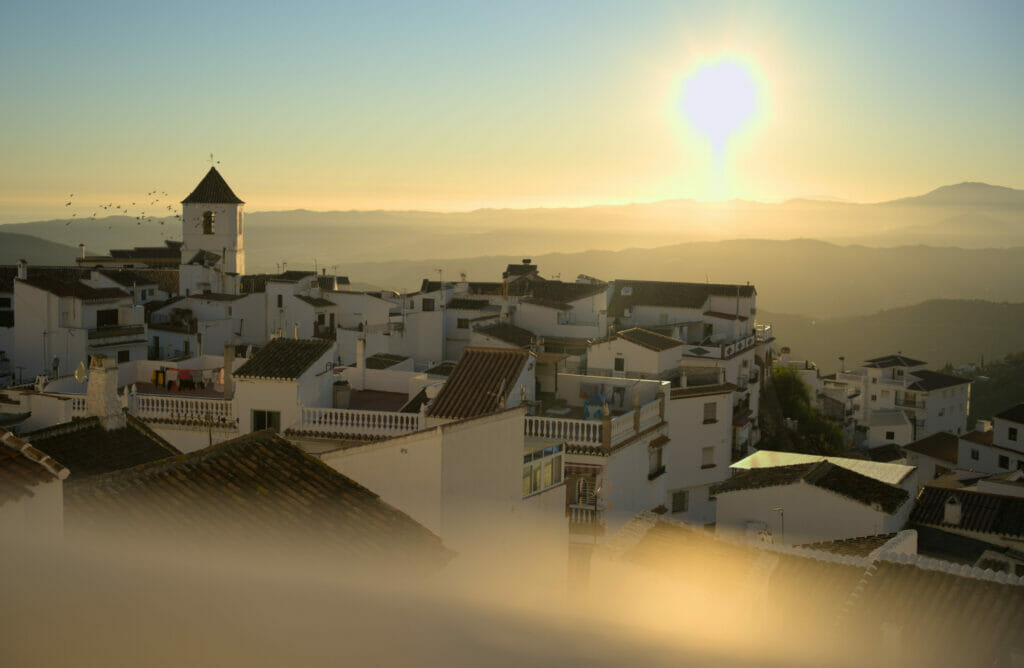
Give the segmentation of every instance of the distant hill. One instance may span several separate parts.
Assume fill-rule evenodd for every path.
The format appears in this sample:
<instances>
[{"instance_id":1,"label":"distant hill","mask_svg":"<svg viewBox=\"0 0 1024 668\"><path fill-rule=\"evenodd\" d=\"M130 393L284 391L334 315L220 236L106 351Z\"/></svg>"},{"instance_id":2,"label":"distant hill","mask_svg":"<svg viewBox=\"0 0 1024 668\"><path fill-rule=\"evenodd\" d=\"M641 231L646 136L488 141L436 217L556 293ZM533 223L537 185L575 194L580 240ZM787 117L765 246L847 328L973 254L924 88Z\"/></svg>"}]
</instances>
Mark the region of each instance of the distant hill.
<instances>
[{"instance_id":1,"label":"distant hill","mask_svg":"<svg viewBox=\"0 0 1024 668\"><path fill-rule=\"evenodd\" d=\"M20 259L24 259L31 264L74 264L78 250L69 246L23 234L0 232L0 264L14 264Z\"/></svg>"},{"instance_id":2,"label":"distant hill","mask_svg":"<svg viewBox=\"0 0 1024 668\"><path fill-rule=\"evenodd\" d=\"M923 195L873 205L806 199L769 203L736 200L724 203L704 203L687 200L565 208L483 209L466 212L395 211L306 211L248 212L246 218L247 263L254 272L272 270L280 262L331 267L354 261L388 261L429 257L448 259L501 254L528 257L539 254L660 247L688 242L740 239L820 239L834 243L872 246L945 245L969 248L1003 248L1024 245L1024 191L975 182L942 187ZM180 223L173 217L157 219L127 216L91 219L97 210L83 205L73 219L6 224L0 228L75 246L84 242L90 252L104 252L112 246L159 245L167 238L180 239Z\"/></svg>"},{"instance_id":3,"label":"distant hill","mask_svg":"<svg viewBox=\"0 0 1024 668\"><path fill-rule=\"evenodd\" d=\"M910 205L966 207L1002 207L1006 206L1017 207L1024 206L1024 190L1016 189L976 182L964 182L959 184L943 186L923 195L898 199L883 203L890 206L897 205L903 206Z\"/></svg>"},{"instance_id":4,"label":"distant hill","mask_svg":"<svg viewBox=\"0 0 1024 668\"><path fill-rule=\"evenodd\" d=\"M808 359L817 363L824 374L839 369L838 356L845 355L847 368L857 366L866 359L900 351L909 356L927 361L932 368L940 368L949 363L955 367L1000 359L1007 355L1024 349L1024 303L997 303L979 300L931 300L912 306L883 310L863 316L818 319L760 311L758 319L772 322L778 346L790 346L794 359Z\"/></svg>"},{"instance_id":5,"label":"distant hill","mask_svg":"<svg viewBox=\"0 0 1024 668\"><path fill-rule=\"evenodd\" d=\"M758 288L758 308L777 313L799 313L820 318L875 313L882 309L905 306L936 298L981 299L992 301L1018 301L1024 292L1024 248L982 250L926 247L872 248L860 246L841 246L813 240L750 240L686 243L658 248L532 255L543 276L573 280L580 272L607 280L615 278L654 280L752 283ZM344 270L352 279L400 290L417 290L423 277L436 277L438 268L449 278L465 272L472 281L498 280L506 264L520 262L520 256L502 255L451 260L435 258L410 262L344 263Z\"/></svg>"}]
</instances>

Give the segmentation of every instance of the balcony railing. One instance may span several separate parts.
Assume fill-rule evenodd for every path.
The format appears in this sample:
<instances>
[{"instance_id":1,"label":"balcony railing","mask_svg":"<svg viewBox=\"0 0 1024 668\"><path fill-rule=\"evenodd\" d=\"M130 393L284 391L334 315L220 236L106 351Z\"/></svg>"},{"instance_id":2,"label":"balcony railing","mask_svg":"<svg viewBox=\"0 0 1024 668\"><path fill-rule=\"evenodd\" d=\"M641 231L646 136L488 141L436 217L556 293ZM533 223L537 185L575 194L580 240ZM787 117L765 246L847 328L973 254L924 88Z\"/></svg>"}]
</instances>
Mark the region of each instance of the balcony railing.
<instances>
[{"instance_id":1,"label":"balcony railing","mask_svg":"<svg viewBox=\"0 0 1024 668\"><path fill-rule=\"evenodd\" d=\"M310 432L378 437L396 436L414 432L422 428L420 414L386 411L373 411L331 408L309 408L303 407L300 411L299 420L291 429L301 432Z\"/></svg>"},{"instance_id":2,"label":"balcony railing","mask_svg":"<svg viewBox=\"0 0 1024 668\"><path fill-rule=\"evenodd\" d=\"M235 423L237 419L233 401L216 398L136 394L133 399L133 404L130 408L130 413L143 420L166 421L181 423L198 423L202 424Z\"/></svg>"},{"instance_id":3,"label":"balcony railing","mask_svg":"<svg viewBox=\"0 0 1024 668\"><path fill-rule=\"evenodd\" d=\"M895 405L902 407L924 409L925 405L924 401L911 398L901 397L895 400Z\"/></svg>"},{"instance_id":4,"label":"balcony railing","mask_svg":"<svg viewBox=\"0 0 1024 668\"><path fill-rule=\"evenodd\" d=\"M530 436L557 439L576 446L600 447L603 442L602 435L603 425L601 420L588 420L540 416L526 416L525 421L525 436ZM610 445L615 445L629 439L637 433L633 410L610 420ZM662 422L660 410L660 400L655 400L640 407L639 420L639 431L643 431Z\"/></svg>"},{"instance_id":5,"label":"balcony railing","mask_svg":"<svg viewBox=\"0 0 1024 668\"><path fill-rule=\"evenodd\" d=\"M95 340L143 335L145 331L144 325L120 325L118 326L102 327L88 330L87 338L90 340Z\"/></svg>"},{"instance_id":6,"label":"balcony railing","mask_svg":"<svg viewBox=\"0 0 1024 668\"><path fill-rule=\"evenodd\" d=\"M592 505L570 504L567 510L570 534L599 536L605 534L605 518L603 509Z\"/></svg>"}]
</instances>

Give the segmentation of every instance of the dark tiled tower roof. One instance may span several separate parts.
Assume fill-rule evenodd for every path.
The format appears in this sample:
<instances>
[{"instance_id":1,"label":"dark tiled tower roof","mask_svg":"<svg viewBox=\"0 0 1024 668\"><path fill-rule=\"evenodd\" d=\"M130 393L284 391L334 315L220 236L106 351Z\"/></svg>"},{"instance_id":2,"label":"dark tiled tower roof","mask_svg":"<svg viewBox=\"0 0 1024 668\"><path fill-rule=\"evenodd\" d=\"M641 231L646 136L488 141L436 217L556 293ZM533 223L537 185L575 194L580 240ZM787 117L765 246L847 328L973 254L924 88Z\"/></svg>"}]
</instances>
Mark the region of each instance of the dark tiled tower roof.
<instances>
[{"instance_id":1,"label":"dark tiled tower roof","mask_svg":"<svg viewBox=\"0 0 1024 668\"><path fill-rule=\"evenodd\" d=\"M237 197L214 166L209 171L188 197L182 201L182 204L193 203L234 204L243 204L244 202Z\"/></svg>"}]
</instances>

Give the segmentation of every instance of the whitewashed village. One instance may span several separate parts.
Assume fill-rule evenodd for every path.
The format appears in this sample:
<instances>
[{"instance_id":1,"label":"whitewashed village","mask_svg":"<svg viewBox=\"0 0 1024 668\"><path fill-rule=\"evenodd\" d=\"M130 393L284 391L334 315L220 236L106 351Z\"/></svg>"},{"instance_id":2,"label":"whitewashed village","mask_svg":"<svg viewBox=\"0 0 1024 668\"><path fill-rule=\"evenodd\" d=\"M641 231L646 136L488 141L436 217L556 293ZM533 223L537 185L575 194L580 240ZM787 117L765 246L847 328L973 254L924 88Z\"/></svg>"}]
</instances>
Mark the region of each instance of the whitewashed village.
<instances>
[{"instance_id":1,"label":"whitewashed village","mask_svg":"<svg viewBox=\"0 0 1024 668\"><path fill-rule=\"evenodd\" d=\"M888 652L912 644L943 665L1022 665L1024 642L1015 625L1024 613L1024 403L968 426L971 381L938 371L904 351L879 350L875 359L844 361L843 370L827 376L783 345L786 334L759 320L756 285L711 283L683 274L676 283L580 274L574 281L554 280L528 258L484 276L426 276L416 293L353 290L353 278L315 267L264 275L246 272L244 203L213 166L181 203L181 238L162 247L122 249L98 256L82 245L76 266L0 266L0 532L61 542L86 533L99 518L138 525L195 526L195 514L214 505L227 517L280 511L343 553L355 547L370 558L415 560L425 571L439 571L528 544L570 592L627 567L668 579L684 577L696 556L727 555L745 565L739 576L765 607L784 591L812 616L832 619ZM798 446L802 425L782 415L773 380L781 372L800 378L815 408L843 438L839 453ZM414 542L418 550L399 548L397 538Z\"/></svg>"}]
</instances>

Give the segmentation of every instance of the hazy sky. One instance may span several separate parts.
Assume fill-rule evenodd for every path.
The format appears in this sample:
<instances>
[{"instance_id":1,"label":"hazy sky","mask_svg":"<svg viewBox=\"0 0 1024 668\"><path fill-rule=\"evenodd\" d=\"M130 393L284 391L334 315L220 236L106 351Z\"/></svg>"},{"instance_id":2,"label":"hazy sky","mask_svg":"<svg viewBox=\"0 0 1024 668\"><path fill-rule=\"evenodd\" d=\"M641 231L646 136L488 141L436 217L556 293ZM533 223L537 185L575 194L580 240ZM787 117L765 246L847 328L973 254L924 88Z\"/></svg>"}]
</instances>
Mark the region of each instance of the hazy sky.
<instances>
[{"instance_id":1,"label":"hazy sky","mask_svg":"<svg viewBox=\"0 0 1024 668\"><path fill-rule=\"evenodd\" d=\"M159 187L180 201L203 175L211 152L249 210L387 208L465 209L486 206L549 206L725 196L769 200L814 195L875 202L969 179L1024 188L1024 73L1024 2L624 2L570 1L364 2L77 2L2 0L0 4L0 116L0 222L63 216L68 193L85 203L128 200ZM684 118L682 99L688 76L723 57L743 65L756 83L756 114L716 166L709 144Z\"/></svg>"}]
</instances>

